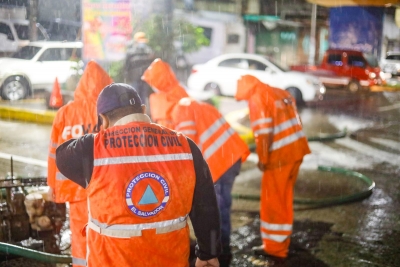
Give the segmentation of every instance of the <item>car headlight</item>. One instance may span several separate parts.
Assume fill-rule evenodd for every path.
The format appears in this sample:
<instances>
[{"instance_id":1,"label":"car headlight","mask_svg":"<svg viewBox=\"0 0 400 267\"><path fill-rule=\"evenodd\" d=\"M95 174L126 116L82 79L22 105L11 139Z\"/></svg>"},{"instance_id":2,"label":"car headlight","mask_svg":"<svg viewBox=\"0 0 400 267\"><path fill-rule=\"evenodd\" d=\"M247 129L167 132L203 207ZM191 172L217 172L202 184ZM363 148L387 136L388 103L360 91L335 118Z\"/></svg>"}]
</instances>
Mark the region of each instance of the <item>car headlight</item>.
<instances>
[{"instance_id":1,"label":"car headlight","mask_svg":"<svg viewBox=\"0 0 400 267\"><path fill-rule=\"evenodd\" d=\"M387 78L391 78L391 74L390 73L386 74L385 72L381 71L380 72L379 76L382 80L386 80Z\"/></svg>"},{"instance_id":2,"label":"car headlight","mask_svg":"<svg viewBox=\"0 0 400 267\"><path fill-rule=\"evenodd\" d=\"M377 73L371 72L368 74L370 79L372 79L376 78L377 75L375 74Z\"/></svg>"},{"instance_id":3,"label":"car headlight","mask_svg":"<svg viewBox=\"0 0 400 267\"><path fill-rule=\"evenodd\" d=\"M322 83L319 88L320 95L321 94L325 94L326 92L326 88Z\"/></svg>"}]
</instances>

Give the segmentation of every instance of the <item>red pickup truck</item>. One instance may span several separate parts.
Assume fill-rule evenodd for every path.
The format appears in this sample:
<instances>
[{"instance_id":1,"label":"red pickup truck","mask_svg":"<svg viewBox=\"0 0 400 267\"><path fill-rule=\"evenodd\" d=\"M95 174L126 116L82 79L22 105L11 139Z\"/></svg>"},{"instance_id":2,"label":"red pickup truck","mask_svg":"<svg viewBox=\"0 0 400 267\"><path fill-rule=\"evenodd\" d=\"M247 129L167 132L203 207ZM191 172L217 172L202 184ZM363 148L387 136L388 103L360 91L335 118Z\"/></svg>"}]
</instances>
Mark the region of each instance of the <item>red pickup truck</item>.
<instances>
[{"instance_id":1,"label":"red pickup truck","mask_svg":"<svg viewBox=\"0 0 400 267\"><path fill-rule=\"evenodd\" d=\"M357 92L363 89L369 90L370 87L374 85L381 85L383 82L380 73L382 73L377 60L373 55L353 50L328 49L325 53L320 65L302 65L290 66L291 70L305 72L317 76L326 87L346 87L352 92Z\"/></svg>"}]
</instances>

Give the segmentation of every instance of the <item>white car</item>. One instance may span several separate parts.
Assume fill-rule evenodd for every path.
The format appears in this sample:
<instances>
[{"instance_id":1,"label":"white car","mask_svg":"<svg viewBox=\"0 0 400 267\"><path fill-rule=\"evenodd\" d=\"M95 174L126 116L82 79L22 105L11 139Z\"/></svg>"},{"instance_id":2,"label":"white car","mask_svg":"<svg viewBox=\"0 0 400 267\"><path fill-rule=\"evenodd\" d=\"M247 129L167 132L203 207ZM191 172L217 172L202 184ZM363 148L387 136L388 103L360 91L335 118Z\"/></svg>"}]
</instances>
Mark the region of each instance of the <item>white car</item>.
<instances>
[{"instance_id":1,"label":"white car","mask_svg":"<svg viewBox=\"0 0 400 267\"><path fill-rule=\"evenodd\" d=\"M56 77L60 85L66 83L69 78L76 74L78 67L78 60L81 56L82 42L55 42L45 41L43 42L32 42L28 45L23 47L9 58L0 58L0 94L3 99L8 100L18 100L34 94L38 90L44 90L51 93Z\"/></svg>"},{"instance_id":2,"label":"white car","mask_svg":"<svg viewBox=\"0 0 400 267\"><path fill-rule=\"evenodd\" d=\"M232 96L236 95L237 86L237 82L240 77L244 75L253 75L262 82L271 86L287 90L293 95L298 103L305 101L315 100L325 93L326 89L317 77L302 73L286 70L275 63L262 56L254 54L238 53L226 54L214 58L204 64L197 64L192 67L192 71L187 82L189 89L199 91L213 91L217 94L221 95Z\"/></svg>"},{"instance_id":3,"label":"white car","mask_svg":"<svg viewBox=\"0 0 400 267\"><path fill-rule=\"evenodd\" d=\"M400 76L400 52L396 52L392 51L394 52L388 52L385 59L383 60L382 61L381 65L382 71L386 74L390 74L388 75L384 75L388 78L390 78L394 76Z\"/></svg>"},{"instance_id":4,"label":"white car","mask_svg":"<svg viewBox=\"0 0 400 267\"><path fill-rule=\"evenodd\" d=\"M17 51L19 48L29 44L29 20L17 19L0 19L0 54L11 54Z\"/></svg>"}]
</instances>

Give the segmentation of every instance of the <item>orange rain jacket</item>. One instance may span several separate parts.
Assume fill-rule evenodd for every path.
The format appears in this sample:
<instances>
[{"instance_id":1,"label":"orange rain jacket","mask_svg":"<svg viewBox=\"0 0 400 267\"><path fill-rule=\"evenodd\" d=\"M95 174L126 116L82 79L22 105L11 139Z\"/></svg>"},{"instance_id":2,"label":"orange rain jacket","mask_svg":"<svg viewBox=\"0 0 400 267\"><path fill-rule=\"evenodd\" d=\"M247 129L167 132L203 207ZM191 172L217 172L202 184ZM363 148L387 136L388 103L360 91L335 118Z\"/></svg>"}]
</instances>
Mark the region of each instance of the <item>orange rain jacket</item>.
<instances>
[{"instance_id":1,"label":"orange rain jacket","mask_svg":"<svg viewBox=\"0 0 400 267\"><path fill-rule=\"evenodd\" d=\"M174 124L176 124L175 129L183 133L194 141L198 145L202 152L204 158L208 164L213 178L214 183L234 164L240 159L244 162L250 153L247 145L240 137L230 126L216 108L209 104L196 101L190 98L182 98L175 107L172 115Z\"/></svg>"},{"instance_id":2,"label":"orange rain jacket","mask_svg":"<svg viewBox=\"0 0 400 267\"><path fill-rule=\"evenodd\" d=\"M281 89L271 87L262 83L257 78L245 74L238 82L238 89L235 97L239 100L247 100L249 105L251 125L255 136L259 160L265 167L261 184L261 196L260 227L264 250L270 255L280 257L287 257L293 222L293 190L303 157L310 152L306 138L302 130L301 122L296 109L296 104L290 93Z\"/></svg>"},{"instance_id":3,"label":"orange rain jacket","mask_svg":"<svg viewBox=\"0 0 400 267\"><path fill-rule=\"evenodd\" d=\"M168 266L185 267L189 266L189 228L187 222L187 217L191 211L196 177L191 149L185 136L156 124L150 124L146 122L136 122L125 125L118 125L99 132L94 138L94 167L91 180L87 188L89 205L88 244L88 266L119 266L123 267L138 266ZM139 129L144 126L149 134L133 135L132 147L124 143L109 143L107 139L114 133L125 130ZM145 147L135 144L138 139Z\"/></svg>"},{"instance_id":4,"label":"orange rain jacket","mask_svg":"<svg viewBox=\"0 0 400 267\"><path fill-rule=\"evenodd\" d=\"M53 190L53 198L55 202L60 203L81 201L86 199L86 194L84 189L62 175L57 169L55 159L55 153L57 146L72 138L76 138L88 133L97 132L97 109L96 105L98 96L103 88L113 82L109 75L94 61L90 61L87 66L74 93L74 100L62 107L58 110L53 123L49 147L47 183Z\"/></svg>"},{"instance_id":5,"label":"orange rain jacket","mask_svg":"<svg viewBox=\"0 0 400 267\"><path fill-rule=\"evenodd\" d=\"M156 91L161 91L164 93L155 93L151 94L149 99L151 108L150 112L152 120L153 121L166 127L174 129L174 126L172 120L172 113L173 109L180 99L188 96L187 92L180 84L170 66L160 59L153 60L153 62L143 74L142 79L150 85Z\"/></svg>"},{"instance_id":6,"label":"orange rain jacket","mask_svg":"<svg viewBox=\"0 0 400 267\"><path fill-rule=\"evenodd\" d=\"M60 203L70 202L70 226L72 234L72 241L71 248L72 262L74 267L81 266L86 266L86 238L81 232L88 220L87 199L85 189L63 176L56 167L55 154L57 146L72 138L78 138L84 134L98 131L97 120L97 99L99 94L104 87L113 81L106 72L96 63L91 60L87 66L74 93L74 100L59 109L53 122L49 151L48 162L48 175L47 179L48 185L52 188L54 201Z\"/></svg>"},{"instance_id":7,"label":"orange rain jacket","mask_svg":"<svg viewBox=\"0 0 400 267\"><path fill-rule=\"evenodd\" d=\"M154 88L162 92L153 94L150 97L152 112L150 114L164 118L157 122L161 124L165 121L172 125L175 130L180 131L190 138L198 145L202 152L204 157L208 164L213 178L214 183L235 163L240 159L244 161L250 153L247 145L240 137L230 126L216 108L209 104L196 101L188 97L186 90L180 85L169 65L161 60L157 58L145 72L142 78Z\"/></svg>"},{"instance_id":8,"label":"orange rain jacket","mask_svg":"<svg viewBox=\"0 0 400 267\"><path fill-rule=\"evenodd\" d=\"M256 141L256 149L260 162L265 165L269 169L295 162L303 159L304 155L311 153L306 137L302 129L301 121L298 115L295 101L291 95L287 91L264 84L255 77L250 75L244 75L238 82L237 92L235 96L236 100L247 100L249 104L249 108L251 125Z\"/></svg>"}]
</instances>

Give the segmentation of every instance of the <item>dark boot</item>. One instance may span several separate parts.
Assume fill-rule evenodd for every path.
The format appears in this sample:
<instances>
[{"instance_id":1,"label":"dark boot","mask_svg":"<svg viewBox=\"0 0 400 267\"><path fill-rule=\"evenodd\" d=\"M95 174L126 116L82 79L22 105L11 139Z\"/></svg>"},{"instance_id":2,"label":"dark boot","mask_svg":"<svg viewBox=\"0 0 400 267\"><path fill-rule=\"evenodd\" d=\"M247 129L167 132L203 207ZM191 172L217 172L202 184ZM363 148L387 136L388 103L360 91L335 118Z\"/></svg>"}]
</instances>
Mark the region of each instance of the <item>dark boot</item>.
<instances>
[{"instance_id":1,"label":"dark boot","mask_svg":"<svg viewBox=\"0 0 400 267\"><path fill-rule=\"evenodd\" d=\"M220 267L229 267L232 260L232 254L228 253L230 254L221 254L218 258L220 265Z\"/></svg>"},{"instance_id":2,"label":"dark boot","mask_svg":"<svg viewBox=\"0 0 400 267\"><path fill-rule=\"evenodd\" d=\"M252 248L253 254L258 256L262 256L266 259L275 263L279 264L284 263L285 259L285 258L274 256L269 254L264 250L264 246L262 245L260 246L256 246Z\"/></svg>"}]
</instances>

